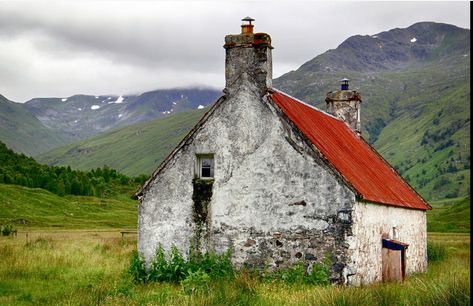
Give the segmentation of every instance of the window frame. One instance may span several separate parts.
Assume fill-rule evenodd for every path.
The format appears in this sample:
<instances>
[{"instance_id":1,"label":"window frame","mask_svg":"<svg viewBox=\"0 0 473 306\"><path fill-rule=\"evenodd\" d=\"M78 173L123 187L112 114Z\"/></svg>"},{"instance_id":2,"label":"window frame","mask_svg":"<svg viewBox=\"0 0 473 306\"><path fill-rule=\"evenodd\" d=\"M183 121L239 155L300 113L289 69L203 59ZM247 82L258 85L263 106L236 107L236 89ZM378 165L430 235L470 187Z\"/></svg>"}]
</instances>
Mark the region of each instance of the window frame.
<instances>
[{"instance_id":1,"label":"window frame","mask_svg":"<svg viewBox=\"0 0 473 306\"><path fill-rule=\"evenodd\" d=\"M195 172L197 176L199 179L208 180L213 180L215 175L215 161L214 154L210 153L205 153L203 154L196 154L196 160L197 160ZM207 159L211 161L209 170L210 174L210 176L202 176L202 164L204 160L206 160Z\"/></svg>"}]
</instances>

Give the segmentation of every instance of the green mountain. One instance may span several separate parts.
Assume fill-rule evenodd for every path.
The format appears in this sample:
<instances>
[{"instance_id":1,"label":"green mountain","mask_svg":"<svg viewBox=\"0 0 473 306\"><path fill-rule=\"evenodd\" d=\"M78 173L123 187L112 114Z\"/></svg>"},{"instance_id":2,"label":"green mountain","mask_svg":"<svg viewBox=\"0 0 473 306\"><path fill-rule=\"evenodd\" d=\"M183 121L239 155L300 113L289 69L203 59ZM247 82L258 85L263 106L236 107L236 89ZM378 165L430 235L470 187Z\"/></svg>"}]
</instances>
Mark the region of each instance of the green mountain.
<instances>
[{"instance_id":1,"label":"green mountain","mask_svg":"<svg viewBox=\"0 0 473 306\"><path fill-rule=\"evenodd\" d=\"M470 48L470 30L459 28L451 25L427 22L415 24L405 29L396 29L370 36L352 36L335 49L327 51L304 64L298 70L289 72L274 81L274 86L300 99L312 103L321 109L325 109L324 97L326 92L337 89L338 80L345 77L351 79L351 88L360 91L362 98L362 135L426 198L430 200L463 196L470 194Z\"/></svg>"},{"instance_id":2,"label":"green mountain","mask_svg":"<svg viewBox=\"0 0 473 306\"><path fill-rule=\"evenodd\" d=\"M150 174L158 167L161 162L190 130L205 112L207 108L196 110L188 110L169 117L142 123L100 134L92 138L55 149L45 154L36 157L39 162L46 163L50 165L68 165L73 168L86 170L106 165L128 175Z\"/></svg>"},{"instance_id":3,"label":"green mountain","mask_svg":"<svg viewBox=\"0 0 473 306\"><path fill-rule=\"evenodd\" d=\"M53 148L64 144L70 141L70 138L58 131L55 131L46 127L36 118L27 111L22 104L13 102L0 95L0 139L10 147L16 151L29 155L33 155L43 153Z\"/></svg>"},{"instance_id":4,"label":"green mountain","mask_svg":"<svg viewBox=\"0 0 473 306\"><path fill-rule=\"evenodd\" d=\"M470 130L470 69L470 31L446 24L422 22L405 29L396 29L369 36L352 36L335 49L327 51L304 64L298 70L290 72L274 80L273 86L325 110L325 93L337 89L338 80L346 76L351 79L351 88L360 91L362 96L362 122L363 136L428 200L451 198L470 195ZM106 164L128 175L150 174L191 128L203 112L189 111L168 118L136 125L99 135L91 139L59 148L37 157L42 163L68 165L74 168L89 169Z\"/></svg>"}]
</instances>

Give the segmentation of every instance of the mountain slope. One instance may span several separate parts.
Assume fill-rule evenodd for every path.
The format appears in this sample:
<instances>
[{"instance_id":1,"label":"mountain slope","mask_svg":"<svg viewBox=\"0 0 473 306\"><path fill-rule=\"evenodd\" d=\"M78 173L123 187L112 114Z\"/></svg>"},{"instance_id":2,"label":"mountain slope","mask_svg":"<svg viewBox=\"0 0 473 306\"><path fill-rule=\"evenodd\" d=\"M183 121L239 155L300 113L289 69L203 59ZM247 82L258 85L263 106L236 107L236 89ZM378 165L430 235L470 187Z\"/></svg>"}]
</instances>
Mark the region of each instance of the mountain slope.
<instances>
[{"instance_id":1,"label":"mountain slope","mask_svg":"<svg viewBox=\"0 0 473 306\"><path fill-rule=\"evenodd\" d=\"M406 29L396 29L369 36L354 36L347 39L336 49L327 51L304 64L296 71L292 71L273 81L274 86L298 98L325 109L325 93L337 89L339 80L344 77L352 79L351 87L362 93L362 125L363 135L426 199L431 200L464 196L470 194L470 89L469 85L470 75L470 31L449 25L425 22L416 24ZM55 164L69 165L83 169L92 168L106 164L130 175L152 172L199 118L189 111L187 118L177 115L162 121L158 120L146 126L144 136L132 137L140 133L139 125L100 135L96 138L61 148L40 156L40 161Z\"/></svg>"},{"instance_id":2,"label":"mountain slope","mask_svg":"<svg viewBox=\"0 0 473 306\"><path fill-rule=\"evenodd\" d=\"M470 197L464 197L466 198L461 198L446 200L439 202L433 202L432 205L434 209L427 212L427 230L430 232L459 232L470 233Z\"/></svg>"},{"instance_id":3,"label":"mountain slope","mask_svg":"<svg viewBox=\"0 0 473 306\"><path fill-rule=\"evenodd\" d=\"M214 102L221 92L211 89L188 88L190 89L179 89L157 90L144 93L140 95L118 96L102 96L76 95L66 98L35 98L25 103L25 107L46 126L57 131L62 131L73 139L84 139L112 129L167 116L184 110L201 108Z\"/></svg>"},{"instance_id":4,"label":"mountain slope","mask_svg":"<svg viewBox=\"0 0 473 306\"><path fill-rule=\"evenodd\" d=\"M336 49L328 51L304 64L297 70L284 75L274 81L274 86L325 110L325 93L336 89L338 81L345 76L352 80L351 88L361 92L362 100L362 127L363 135L426 199L441 199L447 197L465 196L470 193L470 149L470 69L470 31L445 24L422 22L405 29L396 29L370 36L354 36L347 39Z\"/></svg>"},{"instance_id":5,"label":"mountain slope","mask_svg":"<svg viewBox=\"0 0 473 306\"><path fill-rule=\"evenodd\" d=\"M71 141L71 139L59 131L53 131L45 126L25 109L22 104L13 102L0 95L0 140L7 144L7 146L18 152L28 155L33 155L42 153Z\"/></svg>"},{"instance_id":6,"label":"mountain slope","mask_svg":"<svg viewBox=\"0 0 473 306\"><path fill-rule=\"evenodd\" d=\"M103 133L92 138L55 149L45 154L35 157L38 161L52 165L67 165L77 169L90 169L106 165L128 175L151 174L171 151L203 115L207 108L198 110L188 110L166 118L145 122Z\"/></svg>"}]
</instances>

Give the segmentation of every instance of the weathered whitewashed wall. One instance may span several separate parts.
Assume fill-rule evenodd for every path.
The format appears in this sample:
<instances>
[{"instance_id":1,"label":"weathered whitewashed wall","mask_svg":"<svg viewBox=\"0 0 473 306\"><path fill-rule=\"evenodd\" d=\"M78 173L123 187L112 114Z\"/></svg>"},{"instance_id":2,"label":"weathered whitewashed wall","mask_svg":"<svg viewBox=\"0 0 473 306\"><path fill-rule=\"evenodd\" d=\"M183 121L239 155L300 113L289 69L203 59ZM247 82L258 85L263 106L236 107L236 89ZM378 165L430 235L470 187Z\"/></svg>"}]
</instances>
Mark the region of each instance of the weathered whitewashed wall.
<instances>
[{"instance_id":1,"label":"weathered whitewashed wall","mask_svg":"<svg viewBox=\"0 0 473 306\"><path fill-rule=\"evenodd\" d=\"M226 81L225 98L208 118L167 163L150 184L140 200L138 224L138 249L149 263L159 244L168 250L174 245L184 254L196 246L203 251L225 252L232 249L232 262L238 266L247 265L254 268L276 268L290 265L302 260L309 271L315 262L321 262L328 256L331 262L331 281L337 283L362 284L381 280L381 235L397 225L400 240L410 244L407 254L407 273L426 270L425 235L425 212L356 202L355 194L326 163L319 158L312 144L308 143L286 119L268 97L272 76L270 38L267 34L255 34L254 36L232 35L226 37ZM215 167L212 194L204 224L196 219L193 197L197 154L214 154Z\"/></svg>"},{"instance_id":2,"label":"weathered whitewashed wall","mask_svg":"<svg viewBox=\"0 0 473 306\"><path fill-rule=\"evenodd\" d=\"M213 186L213 195L210 203L207 229L203 236L202 249L224 252L231 247L233 251L233 262L238 266L245 264L255 267L275 267L288 265L302 259L310 269L312 263L323 260L324 256L331 254L333 278L338 280L344 268L346 244L343 239L350 230L352 206L355 202L355 195L323 163L312 156L308 147L276 113L275 109L243 75L238 92L222 103L210 118L167 165L145 194L139 207L139 250L148 260L153 256L157 245L161 243L166 250L175 245L183 252L187 252L198 229L192 219L193 208L192 195L196 154L215 153L215 178Z\"/></svg>"},{"instance_id":3,"label":"weathered whitewashed wall","mask_svg":"<svg viewBox=\"0 0 473 306\"><path fill-rule=\"evenodd\" d=\"M382 238L393 238L393 227L396 227L397 236L397 240L409 244L406 254L406 274L417 272L425 272L427 268L427 257L426 246L427 242L426 215L425 211L402 208L361 202L357 202L353 209L352 216L353 220L352 237L348 237L347 242L350 246L351 259L348 265L350 271L357 274L348 277L348 284L359 285L382 281L382 262L381 258Z\"/></svg>"}]
</instances>

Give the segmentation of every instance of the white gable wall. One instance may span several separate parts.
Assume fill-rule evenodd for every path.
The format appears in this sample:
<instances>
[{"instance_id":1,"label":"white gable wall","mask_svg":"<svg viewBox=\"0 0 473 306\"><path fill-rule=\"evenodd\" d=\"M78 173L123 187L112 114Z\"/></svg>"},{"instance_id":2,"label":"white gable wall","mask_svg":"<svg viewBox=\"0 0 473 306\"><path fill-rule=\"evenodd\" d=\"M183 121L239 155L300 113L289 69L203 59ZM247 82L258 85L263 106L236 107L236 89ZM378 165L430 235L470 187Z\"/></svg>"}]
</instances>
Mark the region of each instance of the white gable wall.
<instances>
[{"instance_id":1,"label":"white gable wall","mask_svg":"<svg viewBox=\"0 0 473 306\"><path fill-rule=\"evenodd\" d=\"M139 249L149 261L159 243L167 250L174 244L184 253L188 251L196 230L192 220L193 206L192 200L194 169L197 153L213 153L215 160L215 178L208 222L209 228L202 248L224 252L229 248L233 249L233 262L238 265L247 264L260 267L264 265L271 267L288 265L299 260L304 260L309 266L312 262L321 261L327 253L331 253L335 271L340 274L344 267L345 236L349 234L351 219L350 213L355 201L355 194L331 172L324 163L314 158L307 146L276 113L275 108L259 97L258 91L246 82L243 76L238 94L223 102L203 126L174 157L157 177L141 201L139 209Z\"/></svg>"},{"instance_id":2,"label":"white gable wall","mask_svg":"<svg viewBox=\"0 0 473 306\"><path fill-rule=\"evenodd\" d=\"M382 281L382 264L381 255L382 241L383 237L393 239L393 227L396 227L397 236L397 240L409 244L406 254L406 275L416 272L425 272L427 268L427 254L426 249L427 245L426 212L421 210L416 210L361 202L357 202L352 213L353 223L352 231L354 235L346 241L350 244L351 256L351 273L357 273L348 277L349 284L359 285Z\"/></svg>"}]
</instances>

